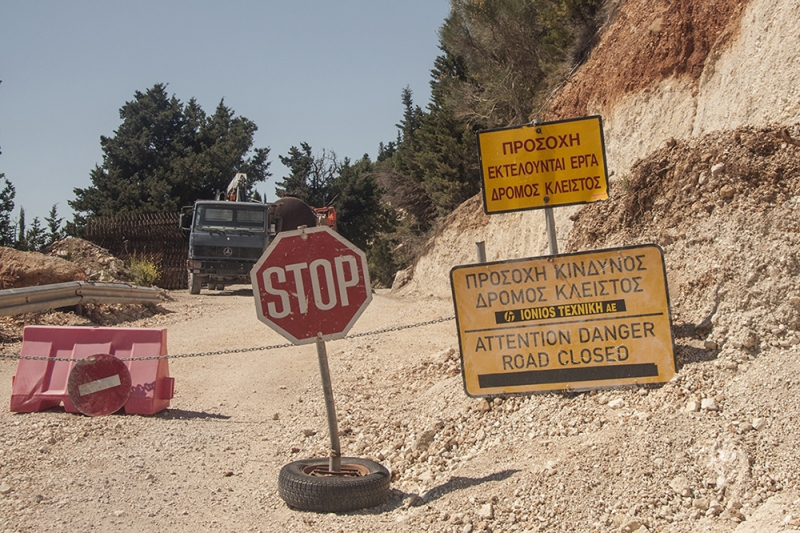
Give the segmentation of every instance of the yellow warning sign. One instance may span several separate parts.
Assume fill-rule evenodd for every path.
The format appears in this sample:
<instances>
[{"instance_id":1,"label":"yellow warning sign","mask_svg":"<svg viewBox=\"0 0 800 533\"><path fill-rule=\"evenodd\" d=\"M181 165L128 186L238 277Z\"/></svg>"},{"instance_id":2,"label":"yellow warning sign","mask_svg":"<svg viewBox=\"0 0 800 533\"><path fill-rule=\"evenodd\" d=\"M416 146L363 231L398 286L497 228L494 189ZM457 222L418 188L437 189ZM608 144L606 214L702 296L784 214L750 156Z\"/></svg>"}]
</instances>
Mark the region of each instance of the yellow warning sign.
<instances>
[{"instance_id":1,"label":"yellow warning sign","mask_svg":"<svg viewBox=\"0 0 800 533\"><path fill-rule=\"evenodd\" d=\"M526 126L478 132L478 140L483 182L484 210L489 214L600 201L608 198L608 177L601 117L592 116L583 118Z\"/></svg>"},{"instance_id":2,"label":"yellow warning sign","mask_svg":"<svg viewBox=\"0 0 800 533\"><path fill-rule=\"evenodd\" d=\"M584 390L619 386L665 383L675 375L675 364L665 269L662 250L654 244L454 267L450 275L458 329L465 391L469 396L478 396L564 390Z\"/></svg>"}]
</instances>

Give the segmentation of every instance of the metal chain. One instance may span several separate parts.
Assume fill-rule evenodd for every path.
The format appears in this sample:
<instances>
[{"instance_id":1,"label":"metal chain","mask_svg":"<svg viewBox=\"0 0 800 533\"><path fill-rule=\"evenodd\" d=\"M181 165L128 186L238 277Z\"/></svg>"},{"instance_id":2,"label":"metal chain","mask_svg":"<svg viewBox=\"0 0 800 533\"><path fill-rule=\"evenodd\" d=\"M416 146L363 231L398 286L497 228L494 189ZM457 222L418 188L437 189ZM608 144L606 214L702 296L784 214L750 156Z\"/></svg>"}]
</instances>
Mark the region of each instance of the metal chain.
<instances>
[{"instance_id":1,"label":"metal chain","mask_svg":"<svg viewBox=\"0 0 800 533\"><path fill-rule=\"evenodd\" d=\"M172 355L120 358L121 361L156 360L165 359L187 358L245 353L292 347L296 345L290 343L263 346L248 348L211 351ZM454 315L433 320L407 325L389 327L362 333L347 335L342 339L351 339L381 334L385 333L426 326L444 322L454 320ZM26 356L0 353L0 359L31 360L74 362L76 360L71 358L40 356Z\"/></svg>"}]
</instances>

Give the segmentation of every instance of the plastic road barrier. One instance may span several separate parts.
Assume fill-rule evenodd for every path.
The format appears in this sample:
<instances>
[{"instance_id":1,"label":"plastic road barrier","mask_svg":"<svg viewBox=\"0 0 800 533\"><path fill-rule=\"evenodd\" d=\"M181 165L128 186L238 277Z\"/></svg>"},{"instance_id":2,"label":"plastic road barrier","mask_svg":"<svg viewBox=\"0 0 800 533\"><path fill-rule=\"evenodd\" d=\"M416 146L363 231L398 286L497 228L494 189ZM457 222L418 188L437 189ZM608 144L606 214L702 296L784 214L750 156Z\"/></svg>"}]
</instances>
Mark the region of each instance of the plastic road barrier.
<instances>
[{"instance_id":1,"label":"plastic road barrier","mask_svg":"<svg viewBox=\"0 0 800 533\"><path fill-rule=\"evenodd\" d=\"M122 361L130 373L130 392L123 408L126 413L150 415L167 408L174 392L174 379L169 376L166 337L166 329L30 326L25 326L23 333L23 341L16 374L12 380L11 412L33 412L45 410L63 404L65 411L72 413L81 412L70 397L68 382L72 371L80 361L91 356L110 355ZM110 394L120 387L125 379L124 372L118 372L74 385L87 396L91 394ZM92 414L102 414L103 408L91 408Z\"/></svg>"}]
</instances>

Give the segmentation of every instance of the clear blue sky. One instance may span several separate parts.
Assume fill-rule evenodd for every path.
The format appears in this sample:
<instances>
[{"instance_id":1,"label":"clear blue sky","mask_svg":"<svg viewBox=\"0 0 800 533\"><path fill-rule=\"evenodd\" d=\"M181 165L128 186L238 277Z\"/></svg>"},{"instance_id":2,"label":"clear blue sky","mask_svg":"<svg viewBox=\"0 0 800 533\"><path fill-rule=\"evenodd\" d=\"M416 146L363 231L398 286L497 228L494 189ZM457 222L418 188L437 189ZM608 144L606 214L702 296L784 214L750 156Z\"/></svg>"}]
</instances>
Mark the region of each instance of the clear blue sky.
<instances>
[{"instance_id":1,"label":"clear blue sky","mask_svg":"<svg viewBox=\"0 0 800 533\"><path fill-rule=\"evenodd\" d=\"M102 162L100 135L112 136L120 124L119 109L139 91L145 91L157 83L167 83L168 92L185 102L194 97L209 115L223 98L228 107L258 124L254 147L270 147L272 179L257 188L274 201L275 182L287 174L277 155L286 155L290 147L307 141L317 155L324 149L355 160L366 153L374 160L380 142L394 141L402 114L401 90L409 85L417 105L428 104L430 72L438 52L438 31L449 11L449 0L219 0L0 0L0 171L17 188L15 218L23 206L28 225L35 215L44 220L54 203L66 221L73 217L67 201L74 199L73 188L91 186L90 171Z\"/></svg>"}]
</instances>

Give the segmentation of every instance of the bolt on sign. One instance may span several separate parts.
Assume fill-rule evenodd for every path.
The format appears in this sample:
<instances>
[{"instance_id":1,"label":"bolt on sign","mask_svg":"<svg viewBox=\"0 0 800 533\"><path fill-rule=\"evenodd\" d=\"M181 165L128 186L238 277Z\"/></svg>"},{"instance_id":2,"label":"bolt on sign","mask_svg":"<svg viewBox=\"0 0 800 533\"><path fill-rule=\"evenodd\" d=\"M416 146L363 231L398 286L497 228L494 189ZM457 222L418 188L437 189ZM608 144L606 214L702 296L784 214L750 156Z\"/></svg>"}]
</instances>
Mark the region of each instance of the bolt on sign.
<instances>
[{"instance_id":1,"label":"bolt on sign","mask_svg":"<svg viewBox=\"0 0 800 533\"><path fill-rule=\"evenodd\" d=\"M676 373L663 251L656 244L629 247L453 267L450 276L456 314L465 391L470 396L592 389L668 382Z\"/></svg>"},{"instance_id":2,"label":"bolt on sign","mask_svg":"<svg viewBox=\"0 0 800 533\"><path fill-rule=\"evenodd\" d=\"M590 117L478 132L478 144L483 181L484 211L489 214L593 202L608 199L608 177L601 116Z\"/></svg>"}]
</instances>

